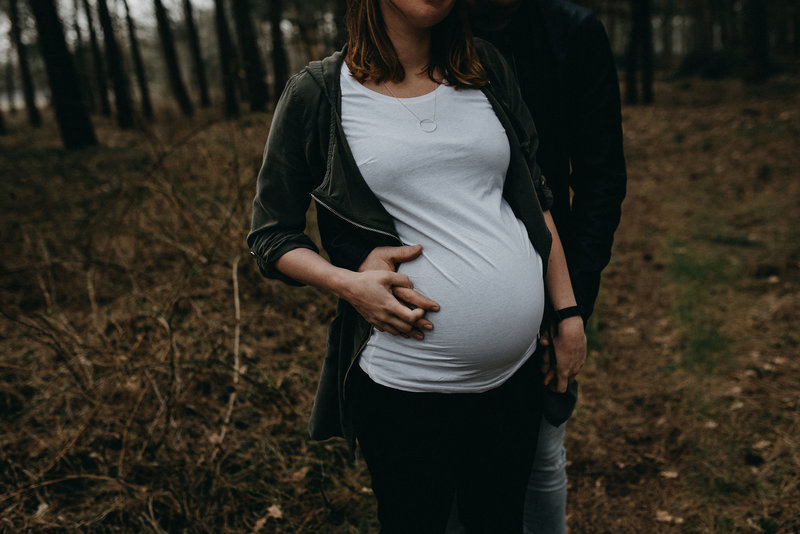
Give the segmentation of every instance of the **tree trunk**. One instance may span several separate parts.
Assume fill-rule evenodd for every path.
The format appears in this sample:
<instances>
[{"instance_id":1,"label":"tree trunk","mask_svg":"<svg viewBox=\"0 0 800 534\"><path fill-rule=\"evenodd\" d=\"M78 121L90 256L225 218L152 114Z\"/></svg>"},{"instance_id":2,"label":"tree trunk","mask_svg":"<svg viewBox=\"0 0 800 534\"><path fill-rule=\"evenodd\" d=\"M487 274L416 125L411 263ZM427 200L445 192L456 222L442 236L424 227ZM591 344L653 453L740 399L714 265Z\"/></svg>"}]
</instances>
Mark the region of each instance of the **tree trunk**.
<instances>
[{"instance_id":1,"label":"tree trunk","mask_svg":"<svg viewBox=\"0 0 800 534\"><path fill-rule=\"evenodd\" d=\"M715 0L714 6L715 6L714 18L719 25L721 46L722 50L730 50L734 49L736 45L733 28L733 17L734 9L732 0Z\"/></svg>"},{"instance_id":2,"label":"tree trunk","mask_svg":"<svg viewBox=\"0 0 800 534\"><path fill-rule=\"evenodd\" d=\"M105 116L110 116L111 112L110 101L108 97L108 89L104 58L100 48L93 20L93 11L90 7L88 0L83 0L83 5L89 31L90 41L90 46L92 54L94 71L94 78L100 97L101 113Z\"/></svg>"},{"instance_id":3,"label":"tree trunk","mask_svg":"<svg viewBox=\"0 0 800 534\"><path fill-rule=\"evenodd\" d=\"M792 24L793 28L792 35L792 52L795 57L800 56L800 7L796 5L793 5L792 8L793 15L792 16L793 23Z\"/></svg>"},{"instance_id":4,"label":"tree trunk","mask_svg":"<svg viewBox=\"0 0 800 534\"><path fill-rule=\"evenodd\" d=\"M652 104L654 100L653 86L654 70L653 32L652 29L652 0L641 0L639 3L639 11L638 16L642 34L641 44L642 64L642 98L644 104Z\"/></svg>"},{"instance_id":5,"label":"tree trunk","mask_svg":"<svg viewBox=\"0 0 800 534\"><path fill-rule=\"evenodd\" d=\"M266 82L266 75L253 26L250 7L248 0L233 0L233 15L246 76L249 102L251 111L265 111L269 99L269 93Z\"/></svg>"},{"instance_id":6,"label":"tree trunk","mask_svg":"<svg viewBox=\"0 0 800 534\"><path fill-rule=\"evenodd\" d=\"M792 40L791 47L792 53L795 57L800 56L800 8L796 5L792 5Z\"/></svg>"},{"instance_id":7,"label":"tree trunk","mask_svg":"<svg viewBox=\"0 0 800 534\"><path fill-rule=\"evenodd\" d=\"M78 149L97 144L92 124L82 99L72 59L68 50L61 21L58 15L54 0L30 0L39 38L38 39L47 72L55 112L63 144L68 149Z\"/></svg>"},{"instance_id":8,"label":"tree trunk","mask_svg":"<svg viewBox=\"0 0 800 534\"><path fill-rule=\"evenodd\" d=\"M95 100L91 84L89 81L89 71L86 60L87 50L83 40L82 31L78 20L80 11L78 0L73 0L73 27L76 37L76 42L74 54L76 70L78 74L79 82L89 110L93 109L95 104Z\"/></svg>"},{"instance_id":9,"label":"tree trunk","mask_svg":"<svg viewBox=\"0 0 800 534\"><path fill-rule=\"evenodd\" d=\"M272 52L274 84L274 90L273 94L276 104L288 79L288 60L281 30L280 23L283 17L283 0L272 0L270 6L270 17L272 40L273 47Z\"/></svg>"},{"instance_id":10,"label":"tree trunk","mask_svg":"<svg viewBox=\"0 0 800 534\"><path fill-rule=\"evenodd\" d=\"M200 91L200 102L202 107L206 108L210 106L210 100L204 62L202 58L198 32L194 20L191 0L183 0L182 4L185 22L188 35L195 79Z\"/></svg>"},{"instance_id":11,"label":"tree trunk","mask_svg":"<svg viewBox=\"0 0 800 534\"><path fill-rule=\"evenodd\" d=\"M128 2L127 0L123 0L124 5L131 52L134 61L135 71L140 94L143 115L148 118L153 118L153 111L146 74L136 35L134 22L130 13Z\"/></svg>"},{"instance_id":12,"label":"tree trunk","mask_svg":"<svg viewBox=\"0 0 800 534\"><path fill-rule=\"evenodd\" d=\"M125 129L133 127L133 109L129 81L123 65L123 58L115 34L112 20L105 0L97 0L98 17L103 31L107 63L111 77L117 115L117 123L119 127Z\"/></svg>"},{"instance_id":13,"label":"tree trunk","mask_svg":"<svg viewBox=\"0 0 800 534\"><path fill-rule=\"evenodd\" d=\"M298 32L300 43L305 53L306 58L311 61L321 59L319 52L319 41L314 22L313 20L308 20L302 17L298 17L295 22Z\"/></svg>"},{"instance_id":14,"label":"tree trunk","mask_svg":"<svg viewBox=\"0 0 800 534\"><path fill-rule=\"evenodd\" d=\"M626 50L626 58L625 62L626 68L626 103L632 105L638 103L638 98L637 75L639 68L639 56L641 33L636 17L638 0L631 0L630 4L631 8L631 31L628 44Z\"/></svg>"},{"instance_id":15,"label":"tree trunk","mask_svg":"<svg viewBox=\"0 0 800 534\"><path fill-rule=\"evenodd\" d=\"M346 21L347 5L347 0L334 0L334 17L337 31L337 35L335 43L335 46L338 51L347 41Z\"/></svg>"},{"instance_id":16,"label":"tree trunk","mask_svg":"<svg viewBox=\"0 0 800 534\"><path fill-rule=\"evenodd\" d=\"M785 2L780 2L773 8L778 12L773 14L772 20L774 20L777 26L773 51L781 55L790 55L790 42L789 37L792 30L791 26L792 24L792 7Z\"/></svg>"},{"instance_id":17,"label":"tree trunk","mask_svg":"<svg viewBox=\"0 0 800 534\"><path fill-rule=\"evenodd\" d=\"M607 28L607 33L612 49L613 49L618 41L619 27L619 17L617 13L610 13L604 22Z\"/></svg>"},{"instance_id":18,"label":"tree trunk","mask_svg":"<svg viewBox=\"0 0 800 534\"><path fill-rule=\"evenodd\" d=\"M21 36L21 28L19 24L19 17L18 0L10 0L9 10L9 14L11 25L11 31L17 53L18 62L23 86L23 90L28 119L29 123L34 127L40 127L42 123L40 114L35 101L35 89L34 87L27 56L27 50Z\"/></svg>"},{"instance_id":19,"label":"tree trunk","mask_svg":"<svg viewBox=\"0 0 800 534\"><path fill-rule=\"evenodd\" d=\"M222 75L223 88L225 101L225 116L232 117L238 116L239 110L236 96L235 75L235 54L233 44L231 40L227 19L224 7L223 0L214 0L215 6L215 18L218 43L220 67Z\"/></svg>"},{"instance_id":20,"label":"tree trunk","mask_svg":"<svg viewBox=\"0 0 800 534\"><path fill-rule=\"evenodd\" d=\"M189 117L193 112L193 106L187 92L181 76L177 54L175 48L172 32L167 12L161 0L154 0L155 11L158 31L160 38L169 80L173 95L177 101L182 112Z\"/></svg>"},{"instance_id":21,"label":"tree trunk","mask_svg":"<svg viewBox=\"0 0 800 534\"><path fill-rule=\"evenodd\" d=\"M662 46L663 51L662 56L665 64L671 67L671 65L673 58L673 20L675 13L675 0L664 0L663 4L662 21L663 19Z\"/></svg>"},{"instance_id":22,"label":"tree trunk","mask_svg":"<svg viewBox=\"0 0 800 534\"><path fill-rule=\"evenodd\" d=\"M694 18L693 25L694 51L710 52L713 48L712 19L710 11L710 6L708 0L697 0L693 2L693 12Z\"/></svg>"},{"instance_id":23,"label":"tree trunk","mask_svg":"<svg viewBox=\"0 0 800 534\"><path fill-rule=\"evenodd\" d=\"M17 110L16 107L16 102L15 98L16 86L14 78L14 72L12 54L11 50L9 48L9 53L7 59L5 72L6 80L7 100L9 112L11 115L15 115Z\"/></svg>"},{"instance_id":24,"label":"tree trunk","mask_svg":"<svg viewBox=\"0 0 800 534\"><path fill-rule=\"evenodd\" d=\"M653 40L651 18L651 0L631 0L631 34L626 56L626 104L637 104L639 99L637 88L637 73L641 66L642 100L647 105L654 101L653 91Z\"/></svg>"},{"instance_id":25,"label":"tree trunk","mask_svg":"<svg viewBox=\"0 0 800 534\"><path fill-rule=\"evenodd\" d=\"M769 75L769 61L767 17L767 9L766 0L744 0L744 17L747 22L745 29L747 62L745 76L746 81L757 83L765 81Z\"/></svg>"},{"instance_id":26,"label":"tree trunk","mask_svg":"<svg viewBox=\"0 0 800 534\"><path fill-rule=\"evenodd\" d=\"M5 124L2 113L0 110L0 135L5 135L7 132L5 125Z\"/></svg>"}]
</instances>

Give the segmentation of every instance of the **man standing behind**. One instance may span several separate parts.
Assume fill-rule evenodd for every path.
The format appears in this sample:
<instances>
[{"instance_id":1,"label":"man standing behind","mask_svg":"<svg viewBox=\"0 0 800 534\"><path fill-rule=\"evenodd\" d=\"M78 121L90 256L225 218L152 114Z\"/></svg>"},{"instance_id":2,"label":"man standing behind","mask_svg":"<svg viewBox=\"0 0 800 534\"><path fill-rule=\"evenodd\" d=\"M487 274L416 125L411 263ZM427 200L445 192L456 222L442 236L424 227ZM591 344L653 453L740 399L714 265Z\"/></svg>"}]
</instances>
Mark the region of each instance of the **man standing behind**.
<instances>
[{"instance_id":1,"label":"man standing behind","mask_svg":"<svg viewBox=\"0 0 800 534\"><path fill-rule=\"evenodd\" d=\"M601 23L590 10L563 0L467 0L471 7L475 33L498 47L516 73L523 97L532 114L539 136L537 160L556 201L551 210L566 253L572 284L585 323L592 312L599 288L601 272L609 262L614 233L619 223L622 203L626 189L626 171L623 151L619 89L615 65L607 35ZM562 534L566 532L566 454L563 444L566 420L571 412L577 392L574 382L555 405L563 410L543 419L525 505L525 534ZM380 247L371 251L353 251L354 265L360 265L359 270L395 269L397 264L414 259L422 252L417 247ZM431 309L432 301L410 290L396 288L398 298L415 306ZM545 376L552 391L564 391L573 378L555 369ZM557 366L573 368L574 362L562 361L570 351L559 351L560 340L556 334L550 342L560 356ZM420 338L433 325L422 319L408 335Z\"/></svg>"},{"instance_id":2,"label":"man standing behind","mask_svg":"<svg viewBox=\"0 0 800 534\"><path fill-rule=\"evenodd\" d=\"M474 32L499 48L516 73L524 99L534 119L539 136L538 162L556 201L551 210L566 253L573 287L585 322L592 312L599 289L601 271L609 262L614 232L619 224L621 204L626 192L626 172L623 152L619 88L615 64L606 32L597 17L587 9L562 0L471 0ZM566 454L563 444L565 424L556 427L543 419L525 506L525 533L558 534L566 532ZM558 351L558 336L552 340Z\"/></svg>"}]
</instances>

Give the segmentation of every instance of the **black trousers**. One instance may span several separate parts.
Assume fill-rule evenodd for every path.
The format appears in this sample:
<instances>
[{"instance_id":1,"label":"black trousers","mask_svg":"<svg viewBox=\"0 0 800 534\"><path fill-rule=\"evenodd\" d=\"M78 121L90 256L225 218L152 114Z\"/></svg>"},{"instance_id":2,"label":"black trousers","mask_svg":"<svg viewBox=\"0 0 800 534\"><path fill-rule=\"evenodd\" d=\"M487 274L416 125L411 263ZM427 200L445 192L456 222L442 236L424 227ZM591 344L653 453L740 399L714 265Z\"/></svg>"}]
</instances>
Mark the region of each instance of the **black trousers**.
<instances>
[{"instance_id":1,"label":"black trousers","mask_svg":"<svg viewBox=\"0 0 800 534\"><path fill-rule=\"evenodd\" d=\"M468 534L520 534L522 530L523 502L535 448L540 418L539 372L532 356L521 369L501 386L487 392L475 394L410 393L375 384L357 365L354 386L357 439L372 478L372 486L378 501L378 512L382 534L420 534L444 532L455 496L458 504L459 517Z\"/></svg>"}]
</instances>

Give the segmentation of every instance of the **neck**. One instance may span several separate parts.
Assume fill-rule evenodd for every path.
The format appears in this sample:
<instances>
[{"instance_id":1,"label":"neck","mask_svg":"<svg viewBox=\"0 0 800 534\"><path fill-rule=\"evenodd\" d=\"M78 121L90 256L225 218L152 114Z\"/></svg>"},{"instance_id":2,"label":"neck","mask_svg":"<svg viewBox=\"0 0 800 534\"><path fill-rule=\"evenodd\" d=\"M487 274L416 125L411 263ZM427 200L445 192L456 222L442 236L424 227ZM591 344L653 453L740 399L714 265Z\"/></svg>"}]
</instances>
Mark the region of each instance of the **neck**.
<instances>
[{"instance_id":1,"label":"neck","mask_svg":"<svg viewBox=\"0 0 800 534\"><path fill-rule=\"evenodd\" d=\"M384 19L387 34L407 75L424 75L430 62L431 29L415 27L411 25L401 16L391 10L384 10Z\"/></svg>"},{"instance_id":2,"label":"neck","mask_svg":"<svg viewBox=\"0 0 800 534\"><path fill-rule=\"evenodd\" d=\"M399 60L407 75L411 75L418 76L422 75L426 76L427 68L430 62L430 43L431 39L430 32L424 35L415 35L408 33L398 35L388 34L391 40Z\"/></svg>"}]
</instances>

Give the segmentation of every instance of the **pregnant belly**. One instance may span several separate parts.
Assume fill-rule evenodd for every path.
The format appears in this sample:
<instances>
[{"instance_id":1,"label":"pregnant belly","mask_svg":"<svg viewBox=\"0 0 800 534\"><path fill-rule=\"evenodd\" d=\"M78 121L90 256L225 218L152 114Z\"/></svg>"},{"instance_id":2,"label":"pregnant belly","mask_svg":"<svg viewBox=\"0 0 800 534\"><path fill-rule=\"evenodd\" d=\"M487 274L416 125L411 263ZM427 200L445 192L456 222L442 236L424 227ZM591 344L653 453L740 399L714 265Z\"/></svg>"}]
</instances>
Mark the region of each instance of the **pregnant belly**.
<instances>
[{"instance_id":1,"label":"pregnant belly","mask_svg":"<svg viewBox=\"0 0 800 534\"><path fill-rule=\"evenodd\" d=\"M398 271L409 276L416 290L438 302L441 307L439 312L426 314L434 324L434 330L426 333L423 341L375 332L364 352L362 366L373 379L386 385L412 391L445 391L478 390L515 370L535 347L543 312L544 295L541 258L531 250L490 262L479 260L468 262L450 258L443 262L426 255L401 266Z\"/></svg>"}]
</instances>

